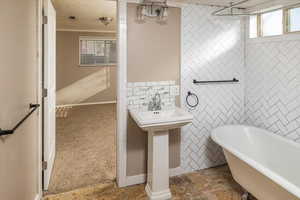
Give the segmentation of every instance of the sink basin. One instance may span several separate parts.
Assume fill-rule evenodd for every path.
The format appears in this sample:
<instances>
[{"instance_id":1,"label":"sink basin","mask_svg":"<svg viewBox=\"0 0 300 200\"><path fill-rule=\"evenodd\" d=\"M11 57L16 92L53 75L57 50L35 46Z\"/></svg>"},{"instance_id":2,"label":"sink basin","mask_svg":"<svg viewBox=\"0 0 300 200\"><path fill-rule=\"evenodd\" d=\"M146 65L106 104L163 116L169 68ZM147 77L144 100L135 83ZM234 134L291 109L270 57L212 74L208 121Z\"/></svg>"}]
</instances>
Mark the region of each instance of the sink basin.
<instances>
[{"instance_id":1,"label":"sink basin","mask_svg":"<svg viewBox=\"0 0 300 200\"><path fill-rule=\"evenodd\" d=\"M176 108L172 110L158 111L147 111L129 110L130 113L132 117L135 121L139 127L146 131L153 130L151 131L167 130L172 129L179 128L191 122L193 118L193 116L189 113L182 109L176 107Z\"/></svg>"},{"instance_id":2,"label":"sink basin","mask_svg":"<svg viewBox=\"0 0 300 200\"><path fill-rule=\"evenodd\" d=\"M171 199L171 192L169 186L169 130L172 129L179 128L187 124L192 122L193 116L185 110L176 107L176 108L172 110L158 111L144 111L134 110L130 109L129 111L132 117L135 121L139 127L148 132L148 142L147 173L147 183L145 189L149 200L164 200Z\"/></svg>"}]
</instances>

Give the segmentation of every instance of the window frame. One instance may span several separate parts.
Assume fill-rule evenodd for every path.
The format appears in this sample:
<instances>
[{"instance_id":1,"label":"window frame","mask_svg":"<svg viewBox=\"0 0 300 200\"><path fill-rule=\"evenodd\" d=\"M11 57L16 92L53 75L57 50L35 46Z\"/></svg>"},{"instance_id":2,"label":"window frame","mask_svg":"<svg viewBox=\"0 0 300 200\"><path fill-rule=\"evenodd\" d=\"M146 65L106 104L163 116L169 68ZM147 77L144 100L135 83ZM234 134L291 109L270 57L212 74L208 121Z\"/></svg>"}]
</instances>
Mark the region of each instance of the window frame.
<instances>
[{"instance_id":1,"label":"window frame","mask_svg":"<svg viewBox=\"0 0 300 200\"><path fill-rule=\"evenodd\" d=\"M249 39L253 39L258 38L260 34L259 31L260 31L259 26L258 28L260 22L259 19L259 15L253 15L249 17L248 26L249 27L248 30L248 37ZM250 28L251 30L250 24L250 20L252 19L249 19L253 16L256 17L256 37L251 37L251 32Z\"/></svg>"},{"instance_id":2,"label":"window frame","mask_svg":"<svg viewBox=\"0 0 300 200\"><path fill-rule=\"evenodd\" d=\"M81 64L81 42L82 40L105 41L117 41L117 39L113 37L109 37L95 36L79 36L78 43L79 44L78 53L79 54L78 63L79 67L108 67L112 67L117 65L117 61L114 63L110 63L88 64Z\"/></svg>"},{"instance_id":3,"label":"window frame","mask_svg":"<svg viewBox=\"0 0 300 200\"><path fill-rule=\"evenodd\" d=\"M300 33L300 30L296 31L291 31L290 16L290 11L293 9L300 8L300 6L295 6L291 7L284 9L285 25L284 24L285 30L285 31L287 34L296 33Z\"/></svg>"},{"instance_id":4,"label":"window frame","mask_svg":"<svg viewBox=\"0 0 300 200\"><path fill-rule=\"evenodd\" d=\"M263 37L274 37L278 36L283 35L285 31L284 30L284 19L285 21L284 16L285 14L283 9L276 9L278 10L274 10L269 12L265 12L259 15L260 24L259 29L260 27L260 36ZM283 11L281 12L282 14L282 20L279 20L282 22L277 22L281 24L282 32L280 34L270 35L263 35L265 34L264 31L264 24L263 15L268 14L275 12L277 12L278 11Z\"/></svg>"},{"instance_id":5,"label":"window frame","mask_svg":"<svg viewBox=\"0 0 300 200\"><path fill-rule=\"evenodd\" d=\"M257 37L251 38L250 35L250 20L248 20L248 28L249 26L248 33L248 39L266 38L272 37L276 37L284 35L293 34L299 34L300 32L300 31L290 31L290 29L289 14L290 10L296 8L300 8L300 7L298 4L297 6L293 6L286 8L282 8L270 11L267 11L259 14L255 14L253 15L257 17ZM282 22L283 32L282 34L270 36L263 36L262 17L263 14L277 11L278 10L282 10L283 12Z\"/></svg>"}]
</instances>

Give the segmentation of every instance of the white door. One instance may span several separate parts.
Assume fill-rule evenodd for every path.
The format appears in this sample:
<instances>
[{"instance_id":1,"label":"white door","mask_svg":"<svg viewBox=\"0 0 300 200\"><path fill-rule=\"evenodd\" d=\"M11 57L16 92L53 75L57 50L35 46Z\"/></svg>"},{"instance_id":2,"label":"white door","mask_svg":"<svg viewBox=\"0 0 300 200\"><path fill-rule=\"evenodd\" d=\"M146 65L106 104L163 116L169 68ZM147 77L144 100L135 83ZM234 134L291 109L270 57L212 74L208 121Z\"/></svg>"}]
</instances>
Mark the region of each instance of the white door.
<instances>
[{"instance_id":1,"label":"white door","mask_svg":"<svg viewBox=\"0 0 300 200\"><path fill-rule=\"evenodd\" d=\"M44 74L43 87L47 90L47 94L44 98L44 131L44 160L47 164L46 168L43 172L43 176L44 190L47 190L49 185L52 170L54 162L55 154L55 132L56 127L55 120L56 92L56 13L51 1L52 0L44 0L44 14L47 18L44 23L44 46L43 44L44 52Z\"/></svg>"}]
</instances>

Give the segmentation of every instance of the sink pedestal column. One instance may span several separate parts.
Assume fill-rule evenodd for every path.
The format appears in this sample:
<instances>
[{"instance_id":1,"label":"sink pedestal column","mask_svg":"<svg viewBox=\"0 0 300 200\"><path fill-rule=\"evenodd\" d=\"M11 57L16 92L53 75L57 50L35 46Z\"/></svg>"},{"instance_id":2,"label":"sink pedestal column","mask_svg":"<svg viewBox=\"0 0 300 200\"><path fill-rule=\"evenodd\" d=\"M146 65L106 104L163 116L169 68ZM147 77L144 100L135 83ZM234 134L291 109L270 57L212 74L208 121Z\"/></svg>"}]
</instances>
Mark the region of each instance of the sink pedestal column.
<instances>
[{"instance_id":1,"label":"sink pedestal column","mask_svg":"<svg viewBox=\"0 0 300 200\"><path fill-rule=\"evenodd\" d=\"M169 131L168 130L164 131L148 131L148 159L147 184L145 190L150 200L164 200L171 199L171 194L169 186Z\"/></svg>"}]
</instances>

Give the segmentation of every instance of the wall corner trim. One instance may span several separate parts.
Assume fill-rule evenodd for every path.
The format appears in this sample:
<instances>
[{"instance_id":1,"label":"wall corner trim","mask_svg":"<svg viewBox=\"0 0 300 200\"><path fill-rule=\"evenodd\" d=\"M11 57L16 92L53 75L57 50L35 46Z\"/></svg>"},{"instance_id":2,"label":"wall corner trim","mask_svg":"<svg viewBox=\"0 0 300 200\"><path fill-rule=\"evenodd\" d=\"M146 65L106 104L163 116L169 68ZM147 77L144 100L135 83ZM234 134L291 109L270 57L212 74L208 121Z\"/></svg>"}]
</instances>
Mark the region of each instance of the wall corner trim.
<instances>
[{"instance_id":1,"label":"wall corner trim","mask_svg":"<svg viewBox=\"0 0 300 200\"><path fill-rule=\"evenodd\" d=\"M126 173L127 151L127 107L127 0L117 0L117 24L118 30L117 37L118 41L117 46L118 57L117 86L117 183L120 188L126 186Z\"/></svg>"}]
</instances>

